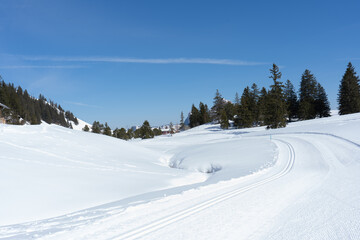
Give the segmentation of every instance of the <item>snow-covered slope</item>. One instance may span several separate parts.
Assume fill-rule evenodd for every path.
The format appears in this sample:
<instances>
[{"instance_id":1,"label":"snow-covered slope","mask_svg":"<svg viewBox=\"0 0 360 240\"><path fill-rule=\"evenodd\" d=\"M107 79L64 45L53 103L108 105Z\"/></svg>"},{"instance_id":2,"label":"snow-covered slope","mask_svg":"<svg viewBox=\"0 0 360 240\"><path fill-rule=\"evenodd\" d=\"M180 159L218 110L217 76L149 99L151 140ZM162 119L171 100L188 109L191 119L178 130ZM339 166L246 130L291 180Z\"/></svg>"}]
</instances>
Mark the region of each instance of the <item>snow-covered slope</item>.
<instances>
[{"instance_id":1,"label":"snow-covered slope","mask_svg":"<svg viewBox=\"0 0 360 240\"><path fill-rule=\"evenodd\" d=\"M51 217L90 207L96 206L146 192L182 185L184 178L186 184L203 180L206 177L199 173L191 173L175 169L171 169L163 164L161 154L112 137L77 131L54 125L42 124L43 125L20 126L0 125L0 190L1 194L0 203L0 225L8 224Z\"/></svg>"},{"instance_id":2,"label":"snow-covered slope","mask_svg":"<svg viewBox=\"0 0 360 240\"><path fill-rule=\"evenodd\" d=\"M162 136L151 140L126 142L117 139L50 126L0 126L1 151L0 190L7 198L0 199L2 225L9 225L0 227L0 238L23 239L37 238L42 239L360 239L360 118L360 114L352 114L289 124L287 128L275 130L260 128L222 131L217 125L204 125L173 136ZM31 219L38 220L24 223L19 222ZM46 206L44 199L53 203ZM21 217L22 213L27 214L27 219ZM60 190L62 194L52 197ZM71 196L70 200L63 196Z\"/></svg>"},{"instance_id":3,"label":"snow-covered slope","mask_svg":"<svg viewBox=\"0 0 360 240\"><path fill-rule=\"evenodd\" d=\"M78 123L77 125L72 121L70 121L74 130L77 130L82 131L82 130L85 126L86 124L90 129L92 125L80 119L78 119Z\"/></svg>"}]
</instances>

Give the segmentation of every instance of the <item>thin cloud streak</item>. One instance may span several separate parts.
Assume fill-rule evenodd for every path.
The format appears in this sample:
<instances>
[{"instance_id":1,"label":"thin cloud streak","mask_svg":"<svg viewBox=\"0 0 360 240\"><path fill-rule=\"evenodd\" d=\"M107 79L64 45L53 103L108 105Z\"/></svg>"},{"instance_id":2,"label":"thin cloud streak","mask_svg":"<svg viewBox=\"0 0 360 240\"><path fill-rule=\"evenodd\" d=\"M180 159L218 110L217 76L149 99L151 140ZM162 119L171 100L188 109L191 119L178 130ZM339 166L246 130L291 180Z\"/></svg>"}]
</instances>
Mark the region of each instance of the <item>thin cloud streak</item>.
<instances>
[{"instance_id":1,"label":"thin cloud streak","mask_svg":"<svg viewBox=\"0 0 360 240\"><path fill-rule=\"evenodd\" d=\"M200 58L172 58L158 59L154 58L150 59L142 58L133 58L111 57L46 57L42 56L38 57L32 57L24 56L23 59L33 61L46 61L69 62L99 62L122 63L136 63L159 64L209 64L224 65L247 66L264 65L269 63L262 62L240 61L242 60L224 59Z\"/></svg>"},{"instance_id":2,"label":"thin cloud streak","mask_svg":"<svg viewBox=\"0 0 360 240\"><path fill-rule=\"evenodd\" d=\"M48 65L44 66L40 65L8 65L6 66L0 66L0 69L69 69L84 68L84 66L79 66L61 65Z\"/></svg>"},{"instance_id":3,"label":"thin cloud streak","mask_svg":"<svg viewBox=\"0 0 360 240\"><path fill-rule=\"evenodd\" d=\"M102 107L95 105L91 105L79 102L65 101L65 103L74 105L86 107L97 108L102 108Z\"/></svg>"}]
</instances>

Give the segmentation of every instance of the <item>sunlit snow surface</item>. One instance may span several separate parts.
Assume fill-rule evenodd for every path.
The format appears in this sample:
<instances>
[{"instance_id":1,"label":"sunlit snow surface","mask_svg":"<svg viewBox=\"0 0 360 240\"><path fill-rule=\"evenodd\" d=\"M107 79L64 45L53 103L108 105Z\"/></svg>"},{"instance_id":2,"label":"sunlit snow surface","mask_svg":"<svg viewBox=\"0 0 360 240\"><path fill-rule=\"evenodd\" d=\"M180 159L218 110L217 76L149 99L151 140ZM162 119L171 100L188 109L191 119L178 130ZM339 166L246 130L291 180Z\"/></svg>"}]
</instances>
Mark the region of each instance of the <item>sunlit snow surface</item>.
<instances>
[{"instance_id":1,"label":"sunlit snow surface","mask_svg":"<svg viewBox=\"0 0 360 240\"><path fill-rule=\"evenodd\" d=\"M127 142L109 137L67 129L52 125L30 126L16 126L0 125L0 151L0 238L9 239L311 239L360 239L360 114L352 114L289 124L286 128L277 130L266 130L262 127L236 130L220 130L219 125L204 125L173 136L163 136L148 140Z\"/></svg>"}]
</instances>

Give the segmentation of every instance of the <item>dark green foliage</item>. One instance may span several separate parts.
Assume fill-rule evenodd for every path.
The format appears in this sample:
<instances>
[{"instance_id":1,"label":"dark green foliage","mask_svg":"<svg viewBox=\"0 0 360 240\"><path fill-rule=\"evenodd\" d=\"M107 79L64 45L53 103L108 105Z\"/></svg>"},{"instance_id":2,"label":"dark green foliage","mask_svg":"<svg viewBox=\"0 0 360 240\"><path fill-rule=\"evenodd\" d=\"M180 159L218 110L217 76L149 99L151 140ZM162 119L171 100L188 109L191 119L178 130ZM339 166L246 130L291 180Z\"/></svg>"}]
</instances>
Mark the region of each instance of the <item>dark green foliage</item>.
<instances>
[{"instance_id":1,"label":"dark green foliage","mask_svg":"<svg viewBox=\"0 0 360 240\"><path fill-rule=\"evenodd\" d=\"M181 111L180 122L180 130L184 130L185 127L184 122L184 118L183 111ZM155 132L154 133L156 136Z\"/></svg>"},{"instance_id":2,"label":"dark green foliage","mask_svg":"<svg viewBox=\"0 0 360 240\"><path fill-rule=\"evenodd\" d=\"M153 130L154 136L158 136L162 135L162 132L160 128L156 128L154 129Z\"/></svg>"},{"instance_id":3,"label":"dark green foliage","mask_svg":"<svg viewBox=\"0 0 360 240\"><path fill-rule=\"evenodd\" d=\"M86 124L82 130L86 132L89 132L90 128L89 130L88 124L87 126Z\"/></svg>"},{"instance_id":4,"label":"dark green foliage","mask_svg":"<svg viewBox=\"0 0 360 240\"><path fill-rule=\"evenodd\" d=\"M203 102L200 102L199 107L199 125L200 125L210 122L210 115L209 110L207 105L202 103Z\"/></svg>"},{"instance_id":5,"label":"dark green foliage","mask_svg":"<svg viewBox=\"0 0 360 240\"><path fill-rule=\"evenodd\" d=\"M219 121L221 116L222 110L224 109L225 103L223 98L221 94L220 94L218 89L217 88L215 96L213 100L213 107L211 109L211 116L212 120L217 121Z\"/></svg>"},{"instance_id":6,"label":"dark green foliage","mask_svg":"<svg viewBox=\"0 0 360 240\"><path fill-rule=\"evenodd\" d=\"M236 127L241 128L250 127L253 125L254 121L254 115L252 111L253 100L250 92L250 88L246 87L243 92L240 102L241 103L238 109L237 116L237 118L235 122Z\"/></svg>"},{"instance_id":7,"label":"dark green foliage","mask_svg":"<svg viewBox=\"0 0 360 240\"><path fill-rule=\"evenodd\" d=\"M224 109L221 111L220 120L220 127L223 129L228 129L229 127L229 122L227 116L227 115Z\"/></svg>"},{"instance_id":8,"label":"dark green foliage","mask_svg":"<svg viewBox=\"0 0 360 240\"><path fill-rule=\"evenodd\" d=\"M172 122L170 122L169 126L170 134L174 134L175 130Z\"/></svg>"},{"instance_id":9,"label":"dark green foliage","mask_svg":"<svg viewBox=\"0 0 360 240\"><path fill-rule=\"evenodd\" d=\"M153 138L154 136L154 134L152 130L148 121L146 119L143 124L138 130L139 130L138 132L138 136L143 139Z\"/></svg>"},{"instance_id":10,"label":"dark green foliage","mask_svg":"<svg viewBox=\"0 0 360 240\"><path fill-rule=\"evenodd\" d=\"M355 70L350 61L345 72L345 73L341 81L339 88L338 98L339 108L339 114L341 115L355 113L360 112L360 91L359 78L356 74Z\"/></svg>"},{"instance_id":11,"label":"dark green foliage","mask_svg":"<svg viewBox=\"0 0 360 240\"><path fill-rule=\"evenodd\" d=\"M199 110L194 106L194 105L193 103L189 119L190 121L190 127L192 128L200 125L201 118Z\"/></svg>"},{"instance_id":12,"label":"dark green foliage","mask_svg":"<svg viewBox=\"0 0 360 240\"><path fill-rule=\"evenodd\" d=\"M264 121L265 123L266 106L267 91L265 87L263 87L260 92L259 100L258 101L257 105L259 113L259 125L261 125L261 126L265 124Z\"/></svg>"},{"instance_id":13,"label":"dark green foliage","mask_svg":"<svg viewBox=\"0 0 360 240\"><path fill-rule=\"evenodd\" d=\"M316 117L315 102L316 92L316 88L317 82L313 74L307 69L306 69L302 75L301 80L299 94L299 118L302 119L312 119Z\"/></svg>"},{"instance_id":14,"label":"dark green foliage","mask_svg":"<svg viewBox=\"0 0 360 240\"><path fill-rule=\"evenodd\" d=\"M313 119L316 117L325 117L330 116L330 106L327 97L327 95L323 87L317 82L315 77L310 71L306 69L303 74L301 79L299 95L299 106L298 115L300 119Z\"/></svg>"},{"instance_id":15,"label":"dark green foliage","mask_svg":"<svg viewBox=\"0 0 360 240\"><path fill-rule=\"evenodd\" d=\"M285 84L284 94L287 107L287 115L290 123L292 120L292 119L296 118L298 114L299 105L296 93L295 94L295 89L293 85L290 80L287 80Z\"/></svg>"},{"instance_id":16,"label":"dark green foliage","mask_svg":"<svg viewBox=\"0 0 360 240\"><path fill-rule=\"evenodd\" d=\"M277 128L286 126L286 112L287 112L284 94L283 95L283 90L284 86L279 80L282 75L277 66L274 63L273 66L270 70L271 75L268 78L272 78L274 83L271 86L266 98L266 109L264 118L265 124L269 128Z\"/></svg>"},{"instance_id":17,"label":"dark green foliage","mask_svg":"<svg viewBox=\"0 0 360 240\"><path fill-rule=\"evenodd\" d=\"M102 133L102 132L104 128L103 124L99 124L101 123L98 121L94 121L91 128L92 132L95 133L99 134Z\"/></svg>"},{"instance_id":18,"label":"dark green foliage","mask_svg":"<svg viewBox=\"0 0 360 240\"><path fill-rule=\"evenodd\" d=\"M128 138L131 139L135 137L134 131L132 129L128 129L127 134Z\"/></svg>"},{"instance_id":19,"label":"dark green foliage","mask_svg":"<svg viewBox=\"0 0 360 240\"><path fill-rule=\"evenodd\" d=\"M259 124L260 113L259 110L258 106L259 96L260 98L259 93L260 93L258 88L256 84L254 83L251 88L250 95L251 99L250 104L250 111L252 112L253 118L254 123L253 123L255 126Z\"/></svg>"},{"instance_id":20,"label":"dark green foliage","mask_svg":"<svg viewBox=\"0 0 360 240\"><path fill-rule=\"evenodd\" d=\"M228 120L233 120L234 118L235 113L235 109L234 105L230 102L226 102L228 103L225 103L224 108L224 110L227 116Z\"/></svg>"},{"instance_id":21,"label":"dark green foliage","mask_svg":"<svg viewBox=\"0 0 360 240\"><path fill-rule=\"evenodd\" d=\"M127 133L125 128L121 128L121 129L116 128L113 132L113 135L111 136L121 139L126 140L130 139L129 134Z\"/></svg>"},{"instance_id":22,"label":"dark green foliage","mask_svg":"<svg viewBox=\"0 0 360 240\"><path fill-rule=\"evenodd\" d=\"M58 105L50 100L48 100L41 94L38 99L32 97L28 94L27 90L24 90L20 87L15 88L13 84L5 84L5 83L0 76L0 102L8 106L10 110L3 112L4 116L7 120L7 123L14 124L25 124L27 121L31 124L40 124L42 120L50 124L57 124L66 127L72 127L68 120L74 121L76 125L78 121L71 112L67 111L67 116L71 116L71 119L67 118L65 113L63 109ZM21 117L22 121L19 121Z\"/></svg>"},{"instance_id":23,"label":"dark green foliage","mask_svg":"<svg viewBox=\"0 0 360 240\"><path fill-rule=\"evenodd\" d=\"M109 136L111 136L112 135L111 130L111 129L106 122L105 125L103 129L103 134Z\"/></svg>"},{"instance_id":24,"label":"dark green foliage","mask_svg":"<svg viewBox=\"0 0 360 240\"><path fill-rule=\"evenodd\" d=\"M74 114L69 111L67 111L65 112L65 116L69 121L73 121L77 126L78 124L78 119L73 115Z\"/></svg>"},{"instance_id":25,"label":"dark green foliage","mask_svg":"<svg viewBox=\"0 0 360 240\"><path fill-rule=\"evenodd\" d=\"M321 118L330 116L330 105L328 100L327 95L324 89L321 85L322 84L318 83L316 89L315 105L315 109L317 116Z\"/></svg>"}]
</instances>

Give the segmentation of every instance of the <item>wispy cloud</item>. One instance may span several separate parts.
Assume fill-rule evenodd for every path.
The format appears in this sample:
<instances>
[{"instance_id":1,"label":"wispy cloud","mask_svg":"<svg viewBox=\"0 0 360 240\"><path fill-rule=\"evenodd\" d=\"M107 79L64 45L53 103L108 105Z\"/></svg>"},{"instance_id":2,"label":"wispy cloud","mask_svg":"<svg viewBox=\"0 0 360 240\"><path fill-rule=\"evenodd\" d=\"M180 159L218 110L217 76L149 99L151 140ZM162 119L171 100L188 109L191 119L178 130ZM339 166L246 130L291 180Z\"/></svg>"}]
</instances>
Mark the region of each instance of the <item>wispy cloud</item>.
<instances>
[{"instance_id":1,"label":"wispy cloud","mask_svg":"<svg viewBox=\"0 0 360 240\"><path fill-rule=\"evenodd\" d=\"M99 62L122 63L136 63L159 64L209 64L224 65L247 66L264 65L270 63L262 62L244 61L240 60L228 59L201 58L135 58L113 57L51 57L41 56L35 57L23 56L23 60L38 61L45 61L68 62Z\"/></svg>"},{"instance_id":2,"label":"wispy cloud","mask_svg":"<svg viewBox=\"0 0 360 240\"><path fill-rule=\"evenodd\" d=\"M65 103L74 105L86 107L97 108L101 108L100 106L87 104L79 102L65 101Z\"/></svg>"},{"instance_id":3,"label":"wispy cloud","mask_svg":"<svg viewBox=\"0 0 360 240\"><path fill-rule=\"evenodd\" d=\"M70 69L83 68L86 66L70 65L9 65L1 66L0 64L0 69Z\"/></svg>"}]
</instances>

